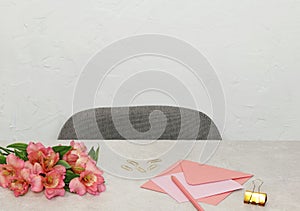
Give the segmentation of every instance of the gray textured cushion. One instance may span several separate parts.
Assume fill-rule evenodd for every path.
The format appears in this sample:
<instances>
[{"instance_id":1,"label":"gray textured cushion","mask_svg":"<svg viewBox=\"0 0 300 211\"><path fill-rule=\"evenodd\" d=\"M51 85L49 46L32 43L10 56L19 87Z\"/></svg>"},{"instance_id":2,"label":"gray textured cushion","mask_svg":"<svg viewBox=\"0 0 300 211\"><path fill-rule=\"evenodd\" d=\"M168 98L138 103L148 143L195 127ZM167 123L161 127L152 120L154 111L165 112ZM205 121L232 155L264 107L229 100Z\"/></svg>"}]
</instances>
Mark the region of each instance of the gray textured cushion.
<instances>
[{"instance_id":1,"label":"gray textured cushion","mask_svg":"<svg viewBox=\"0 0 300 211\"><path fill-rule=\"evenodd\" d=\"M168 106L135 106L133 107L97 108L86 110L75 114L67 120L60 132L58 139L62 140L79 139L83 140L102 139L134 139L149 139L147 140L158 139L171 140L184 139L189 140L193 139L200 140L222 140L221 136L216 126L208 116L198 111L184 108Z\"/></svg>"}]
</instances>

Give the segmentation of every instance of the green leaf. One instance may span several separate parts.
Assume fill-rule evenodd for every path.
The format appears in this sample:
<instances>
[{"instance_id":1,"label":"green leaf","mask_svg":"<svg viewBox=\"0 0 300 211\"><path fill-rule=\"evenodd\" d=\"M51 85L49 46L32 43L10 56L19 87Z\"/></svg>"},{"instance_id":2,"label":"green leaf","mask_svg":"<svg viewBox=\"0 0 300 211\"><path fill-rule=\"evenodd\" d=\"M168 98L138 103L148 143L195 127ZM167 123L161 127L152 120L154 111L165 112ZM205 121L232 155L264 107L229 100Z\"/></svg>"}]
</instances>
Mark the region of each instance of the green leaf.
<instances>
[{"instance_id":1,"label":"green leaf","mask_svg":"<svg viewBox=\"0 0 300 211\"><path fill-rule=\"evenodd\" d=\"M11 148L16 149L20 151L26 151L28 144L22 143L13 143L15 144L11 144L7 146L7 148Z\"/></svg>"},{"instance_id":2,"label":"green leaf","mask_svg":"<svg viewBox=\"0 0 300 211\"><path fill-rule=\"evenodd\" d=\"M98 161L99 149L99 145L95 152L94 147L91 148L88 154L91 158L97 162Z\"/></svg>"},{"instance_id":3,"label":"green leaf","mask_svg":"<svg viewBox=\"0 0 300 211\"><path fill-rule=\"evenodd\" d=\"M5 156L3 155L8 155L10 153L2 152L0 148L0 155Z\"/></svg>"},{"instance_id":4,"label":"green leaf","mask_svg":"<svg viewBox=\"0 0 300 211\"><path fill-rule=\"evenodd\" d=\"M57 163L57 165L61 165L65 167L66 169L70 169L71 167L67 162L63 160L59 160Z\"/></svg>"},{"instance_id":5,"label":"green leaf","mask_svg":"<svg viewBox=\"0 0 300 211\"><path fill-rule=\"evenodd\" d=\"M71 170L67 170L66 173L66 175L76 175L80 176L81 175L77 174Z\"/></svg>"},{"instance_id":6,"label":"green leaf","mask_svg":"<svg viewBox=\"0 0 300 211\"><path fill-rule=\"evenodd\" d=\"M0 150L1 150L7 153L7 154L14 153L14 151L12 150L10 150L0 146Z\"/></svg>"},{"instance_id":7,"label":"green leaf","mask_svg":"<svg viewBox=\"0 0 300 211\"><path fill-rule=\"evenodd\" d=\"M0 155L0 164L6 164L6 157L2 155Z\"/></svg>"},{"instance_id":8,"label":"green leaf","mask_svg":"<svg viewBox=\"0 0 300 211\"><path fill-rule=\"evenodd\" d=\"M97 162L99 157L99 150L100 148L99 145L96 151L96 154L95 159L96 157L95 161Z\"/></svg>"},{"instance_id":9,"label":"green leaf","mask_svg":"<svg viewBox=\"0 0 300 211\"><path fill-rule=\"evenodd\" d=\"M64 187L65 191L70 192L71 193L70 189L68 185L65 185Z\"/></svg>"},{"instance_id":10,"label":"green leaf","mask_svg":"<svg viewBox=\"0 0 300 211\"><path fill-rule=\"evenodd\" d=\"M15 150L15 155L21 159L25 161L27 161L28 160L26 151L21 151Z\"/></svg>"},{"instance_id":11,"label":"green leaf","mask_svg":"<svg viewBox=\"0 0 300 211\"><path fill-rule=\"evenodd\" d=\"M88 153L89 156L94 160L96 160L94 158L96 153L94 149L94 147L92 147Z\"/></svg>"},{"instance_id":12,"label":"green leaf","mask_svg":"<svg viewBox=\"0 0 300 211\"><path fill-rule=\"evenodd\" d=\"M61 160L64 154L65 155L68 151L72 149L72 146L55 146L51 148L55 151L53 152L55 152L59 153L60 157Z\"/></svg>"},{"instance_id":13,"label":"green leaf","mask_svg":"<svg viewBox=\"0 0 300 211\"><path fill-rule=\"evenodd\" d=\"M64 181L66 184L66 186L69 186L67 184L69 184L71 180L75 178L81 176L79 174L75 174L73 171L69 170L67 170L66 173Z\"/></svg>"}]
</instances>

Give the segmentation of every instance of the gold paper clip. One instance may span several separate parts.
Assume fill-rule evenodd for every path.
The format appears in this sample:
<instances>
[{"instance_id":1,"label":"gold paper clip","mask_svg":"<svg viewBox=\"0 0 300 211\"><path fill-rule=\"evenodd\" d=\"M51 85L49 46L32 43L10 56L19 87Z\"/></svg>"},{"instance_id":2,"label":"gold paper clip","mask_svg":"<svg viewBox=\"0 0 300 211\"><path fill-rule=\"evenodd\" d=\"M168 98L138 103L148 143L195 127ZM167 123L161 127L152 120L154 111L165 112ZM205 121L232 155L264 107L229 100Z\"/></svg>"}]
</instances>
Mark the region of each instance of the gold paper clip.
<instances>
[{"instance_id":1,"label":"gold paper clip","mask_svg":"<svg viewBox=\"0 0 300 211\"><path fill-rule=\"evenodd\" d=\"M267 201L267 194L265 193L260 192L260 188L264 182L262 180L258 179L252 181L253 187L252 191L248 190L247 189L244 195L244 203L251 204L249 203L262 206L266 206L265 205ZM260 181L260 185L258 187L258 192L255 192L256 185L255 184L256 181Z\"/></svg>"},{"instance_id":2,"label":"gold paper clip","mask_svg":"<svg viewBox=\"0 0 300 211\"><path fill-rule=\"evenodd\" d=\"M127 160L127 164L128 163L136 167L140 164L139 163L133 160Z\"/></svg>"}]
</instances>

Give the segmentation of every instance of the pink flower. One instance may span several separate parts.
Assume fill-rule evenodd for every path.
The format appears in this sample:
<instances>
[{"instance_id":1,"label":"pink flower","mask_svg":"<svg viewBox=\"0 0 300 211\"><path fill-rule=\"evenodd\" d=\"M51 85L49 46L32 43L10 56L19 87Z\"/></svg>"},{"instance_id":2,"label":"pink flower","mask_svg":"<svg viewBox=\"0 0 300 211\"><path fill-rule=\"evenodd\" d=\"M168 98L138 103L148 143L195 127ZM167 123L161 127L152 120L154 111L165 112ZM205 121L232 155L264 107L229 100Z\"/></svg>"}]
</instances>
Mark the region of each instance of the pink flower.
<instances>
[{"instance_id":1,"label":"pink flower","mask_svg":"<svg viewBox=\"0 0 300 211\"><path fill-rule=\"evenodd\" d=\"M9 182L13 179L19 176L20 174L21 169L25 168L24 167L25 163L24 161L13 154L9 154L6 158L6 163L8 164L1 164L0 167L0 185L5 188L6 188L9 186Z\"/></svg>"},{"instance_id":2,"label":"pink flower","mask_svg":"<svg viewBox=\"0 0 300 211\"><path fill-rule=\"evenodd\" d=\"M100 176L103 172L96 166L96 162L91 158L87 155L88 156L83 156L78 159L77 160L73 166L71 166L73 171L78 174L79 174L86 170L94 172L96 174L100 174Z\"/></svg>"},{"instance_id":3,"label":"pink flower","mask_svg":"<svg viewBox=\"0 0 300 211\"><path fill-rule=\"evenodd\" d=\"M0 165L0 185L3 187L8 188L14 191L15 196L25 195L24 194L28 191L30 179L30 170L23 160L19 158L13 154L9 154L6 158L6 163L8 164L4 164Z\"/></svg>"},{"instance_id":4,"label":"pink flower","mask_svg":"<svg viewBox=\"0 0 300 211\"><path fill-rule=\"evenodd\" d=\"M65 160L68 164L69 162L69 165L73 166L77 163L76 162L79 158L79 156L75 154L68 153L63 156L63 160Z\"/></svg>"},{"instance_id":5,"label":"pink flower","mask_svg":"<svg viewBox=\"0 0 300 211\"><path fill-rule=\"evenodd\" d=\"M15 177L17 176L17 172L16 171L12 166L4 164L1 164L0 167L0 184L3 188L7 188L9 184L9 181Z\"/></svg>"},{"instance_id":6,"label":"pink flower","mask_svg":"<svg viewBox=\"0 0 300 211\"><path fill-rule=\"evenodd\" d=\"M77 174L79 174L85 170L86 166L86 163L91 159L87 156L83 156L79 158L78 158L74 164L72 165L71 166L73 171Z\"/></svg>"},{"instance_id":7,"label":"pink flower","mask_svg":"<svg viewBox=\"0 0 300 211\"><path fill-rule=\"evenodd\" d=\"M83 142L77 142L71 141L70 145L72 146L72 149L67 153L63 156L63 160L64 160L70 164L72 166L74 166L76 162L79 158L88 156L87 151L87 149Z\"/></svg>"},{"instance_id":8,"label":"pink flower","mask_svg":"<svg viewBox=\"0 0 300 211\"><path fill-rule=\"evenodd\" d=\"M28 192L29 185L28 180L27 182L24 178L20 178L16 177L17 178L12 179L9 184L8 186L10 190L14 191L14 195L17 197L21 195L23 195Z\"/></svg>"},{"instance_id":9,"label":"pink flower","mask_svg":"<svg viewBox=\"0 0 300 211\"><path fill-rule=\"evenodd\" d=\"M41 164L41 165L45 172L51 171L51 169L55 166L59 159L59 153L55 153L51 147L45 148L43 144L30 142L27 148L28 157L29 161L33 164L37 163Z\"/></svg>"},{"instance_id":10,"label":"pink flower","mask_svg":"<svg viewBox=\"0 0 300 211\"><path fill-rule=\"evenodd\" d=\"M41 143L37 142L39 143L30 142L28 145L26 150L29 155L30 153L40 151L40 150L45 148L45 146Z\"/></svg>"},{"instance_id":11,"label":"pink flower","mask_svg":"<svg viewBox=\"0 0 300 211\"><path fill-rule=\"evenodd\" d=\"M72 169L75 173L80 174L80 178L75 178L71 181L69 186L71 192L75 192L79 194L79 195L83 195L87 192L88 192L95 195L105 190L104 181L103 177L101 175L104 173L96 166L96 162L87 155L85 151L82 151L81 154L76 154L80 156L72 166ZM99 190L98 188L99 185Z\"/></svg>"},{"instance_id":12,"label":"pink flower","mask_svg":"<svg viewBox=\"0 0 300 211\"><path fill-rule=\"evenodd\" d=\"M34 192L41 192L45 187L45 194L48 199L50 199L56 196L63 196L65 193L64 187L65 185L64 181L66 170L64 166L58 165L54 166L51 171L47 172L48 173L43 172L43 169L39 163L35 163L32 170L32 174L30 176L31 180L31 190Z\"/></svg>"},{"instance_id":13,"label":"pink flower","mask_svg":"<svg viewBox=\"0 0 300 211\"><path fill-rule=\"evenodd\" d=\"M74 152L72 153L76 153L80 154L83 153L87 153L87 149L84 143L82 142L77 142L71 141L70 144L72 146L72 150L70 150Z\"/></svg>"},{"instance_id":14,"label":"pink flower","mask_svg":"<svg viewBox=\"0 0 300 211\"><path fill-rule=\"evenodd\" d=\"M97 195L102 192L105 191L104 178L99 174L97 174L91 171L85 170L79 175L81 176L73 179L72 179L69 185L71 193L72 192L74 192L82 196L83 195L87 192L94 195Z\"/></svg>"},{"instance_id":15,"label":"pink flower","mask_svg":"<svg viewBox=\"0 0 300 211\"><path fill-rule=\"evenodd\" d=\"M64 181L66 169L62 166L58 165L51 171L46 174L45 177L42 178L42 183L45 188L45 194L48 199L50 199L56 196L63 196L65 193L64 187L65 185Z\"/></svg>"},{"instance_id":16,"label":"pink flower","mask_svg":"<svg viewBox=\"0 0 300 211\"><path fill-rule=\"evenodd\" d=\"M43 151L46 149L43 144L39 143L30 142L27 147L26 151L27 151L29 161L33 164L37 162L40 163L42 163L41 162L45 156Z\"/></svg>"},{"instance_id":17,"label":"pink flower","mask_svg":"<svg viewBox=\"0 0 300 211\"><path fill-rule=\"evenodd\" d=\"M59 160L59 153L55 153L51 147L49 147L44 150L45 157L43 157L41 164L43 168L46 172L51 170L56 164Z\"/></svg>"}]
</instances>

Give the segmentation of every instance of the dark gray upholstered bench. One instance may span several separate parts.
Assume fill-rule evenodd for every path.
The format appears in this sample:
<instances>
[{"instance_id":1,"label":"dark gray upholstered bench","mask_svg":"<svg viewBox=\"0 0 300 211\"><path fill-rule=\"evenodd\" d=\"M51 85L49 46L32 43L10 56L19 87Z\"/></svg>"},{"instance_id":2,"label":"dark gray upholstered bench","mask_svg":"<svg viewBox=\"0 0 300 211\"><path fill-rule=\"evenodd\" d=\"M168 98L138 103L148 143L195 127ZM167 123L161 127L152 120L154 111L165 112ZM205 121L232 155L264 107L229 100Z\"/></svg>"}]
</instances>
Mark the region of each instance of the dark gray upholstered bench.
<instances>
[{"instance_id":1,"label":"dark gray upholstered bench","mask_svg":"<svg viewBox=\"0 0 300 211\"><path fill-rule=\"evenodd\" d=\"M194 110L185 108L169 106L134 106L132 107L96 108L85 110L75 114L67 120L60 132L58 138L60 140L69 140L73 139L90 140L117 139L121 140L128 139L136 140L137 139L145 139L177 140L178 138L188 140L194 139L199 140L221 140L222 138L215 124L208 116L201 112ZM198 132L195 136L190 134L188 131L196 127L198 128ZM192 120L199 116L200 122L200 127ZM158 138L155 130L160 130L164 129ZM128 123L136 130L134 131L128 130ZM180 130L186 130L185 134L180 136ZM154 134L146 133L151 129ZM76 126L73 124L76 120ZM124 137L124 132L127 136Z\"/></svg>"}]
</instances>

